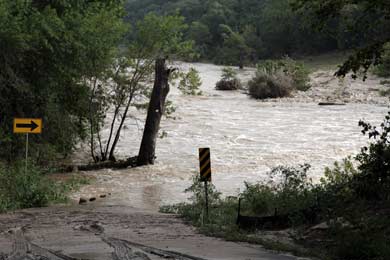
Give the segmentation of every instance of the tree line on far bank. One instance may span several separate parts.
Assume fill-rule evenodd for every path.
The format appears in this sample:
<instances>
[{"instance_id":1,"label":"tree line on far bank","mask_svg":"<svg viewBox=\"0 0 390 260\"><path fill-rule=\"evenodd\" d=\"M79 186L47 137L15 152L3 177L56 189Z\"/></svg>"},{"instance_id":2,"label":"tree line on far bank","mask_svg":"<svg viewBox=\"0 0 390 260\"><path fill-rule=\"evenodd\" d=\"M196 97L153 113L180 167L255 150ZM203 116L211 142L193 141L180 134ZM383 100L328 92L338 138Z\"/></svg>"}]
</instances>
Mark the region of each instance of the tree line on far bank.
<instances>
[{"instance_id":1,"label":"tree line on far bank","mask_svg":"<svg viewBox=\"0 0 390 260\"><path fill-rule=\"evenodd\" d=\"M218 64L233 65L256 64L258 60L269 59L279 59L286 55L291 57L312 54L319 54L332 51L347 51L352 49L369 47L373 43L379 43L390 40L390 27L387 1L369 1L365 0L351 1L331 1L281 0L172 0L165 1L158 0L128 0L126 6L127 20L134 22L143 17L145 13L154 12L161 15L177 13L185 17L185 21L189 26L184 35L195 42L195 48L199 54L199 60L213 61ZM376 46L376 51L381 49Z\"/></svg>"}]
</instances>

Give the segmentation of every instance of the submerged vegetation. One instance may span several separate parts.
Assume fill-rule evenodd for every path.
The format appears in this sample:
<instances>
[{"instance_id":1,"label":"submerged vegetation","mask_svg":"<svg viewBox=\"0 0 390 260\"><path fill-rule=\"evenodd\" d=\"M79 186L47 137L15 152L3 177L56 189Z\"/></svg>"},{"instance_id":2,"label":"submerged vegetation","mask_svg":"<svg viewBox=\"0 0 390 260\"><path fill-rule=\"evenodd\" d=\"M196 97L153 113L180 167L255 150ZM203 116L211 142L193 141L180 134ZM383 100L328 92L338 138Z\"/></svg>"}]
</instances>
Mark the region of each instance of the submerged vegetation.
<instances>
[{"instance_id":1,"label":"submerged vegetation","mask_svg":"<svg viewBox=\"0 0 390 260\"><path fill-rule=\"evenodd\" d=\"M306 91L310 88L309 81L309 72L303 63L298 62L286 56L283 60L267 60L257 65L257 71L255 77L250 81L248 83L249 94L253 97L258 99L277 98L289 96L294 90Z\"/></svg>"},{"instance_id":2,"label":"submerged vegetation","mask_svg":"<svg viewBox=\"0 0 390 260\"><path fill-rule=\"evenodd\" d=\"M202 95L202 92L200 91L200 87L202 84L201 77L200 79L199 73L196 69L192 68L190 68L190 70L186 73L181 73L180 77L181 77L178 88L183 94L188 95Z\"/></svg>"},{"instance_id":3,"label":"submerged vegetation","mask_svg":"<svg viewBox=\"0 0 390 260\"><path fill-rule=\"evenodd\" d=\"M290 95L293 90L293 83L291 78L287 76L281 71L277 71L269 73L269 72L259 70L256 73L255 77L250 81L248 83L249 94L254 98L259 99L277 98L286 97Z\"/></svg>"},{"instance_id":4,"label":"submerged vegetation","mask_svg":"<svg viewBox=\"0 0 390 260\"><path fill-rule=\"evenodd\" d=\"M367 147L363 147L355 159L348 158L339 163L335 163L334 167L326 169L324 176L319 183L313 183L308 176L309 165L304 165L297 167L278 167L269 172L269 181L252 184L246 182L245 190L236 197L221 198L221 194L217 191L213 185L209 185L210 203L210 214L208 219L204 218L205 198L204 189L198 178L194 177L194 184L185 191L193 193L189 203L163 207L161 211L179 214L206 234L243 241L260 242L275 248L275 244L267 242L256 236L256 230L277 230L291 226L295 230L293 237L295 243L306 249L299 247L295 251L300 254L306 254L310 251L312 255L322 256L326 255L331 259L349 259L354 260L367 259L386 259L390 254L390 248L388 244L390 240L389 218L390 188L389 158L390 144L389 138L390 128L390 111L381 126L377 128L368 123L362 121L358 124L363 128L362 132L374 141ZM242 201L240 210L237 216L238 197ZM286 249L290 250L289 246L278 245L276 248Z\"/></svg>"},{"instance_id":5,"label":"submerged vegetation","mask_svg":"<svg viewBox=\"0 0 390 260\"><path fill-rule=\"evenodd\" d=\"M226 67L222 69L222 76L221 80L216 83L216 89L219 90L237 90L242 88L242 86L241 82L238 78L237 76L237 72L232 68L230 67Z\"/></svg>"}]
</instances>

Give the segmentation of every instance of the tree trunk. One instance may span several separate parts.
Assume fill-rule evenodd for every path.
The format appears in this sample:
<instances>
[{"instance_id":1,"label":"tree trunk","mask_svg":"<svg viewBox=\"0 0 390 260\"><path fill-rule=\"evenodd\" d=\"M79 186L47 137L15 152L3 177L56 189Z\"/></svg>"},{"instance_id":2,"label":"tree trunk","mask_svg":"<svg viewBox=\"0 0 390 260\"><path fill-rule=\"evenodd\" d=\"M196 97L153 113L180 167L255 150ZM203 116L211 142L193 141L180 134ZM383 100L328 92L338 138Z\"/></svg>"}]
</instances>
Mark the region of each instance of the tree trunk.
<instances>
[{"instance_id":1,"label":"tree trunk","mask_svg":"<svg viewBox=\"0 0 390 260\"><path fill-rule=\"evenodd\" d=\"M165 59L157 59L155 66L155 81L150 100L146 122L137 162L138 166L154 164L155 156L156 141L160 125L161 118L164 113L166 99L169 92L169 84L168 82L170 74L173 70L167 68Z\"/></svg>"}]
</instances>

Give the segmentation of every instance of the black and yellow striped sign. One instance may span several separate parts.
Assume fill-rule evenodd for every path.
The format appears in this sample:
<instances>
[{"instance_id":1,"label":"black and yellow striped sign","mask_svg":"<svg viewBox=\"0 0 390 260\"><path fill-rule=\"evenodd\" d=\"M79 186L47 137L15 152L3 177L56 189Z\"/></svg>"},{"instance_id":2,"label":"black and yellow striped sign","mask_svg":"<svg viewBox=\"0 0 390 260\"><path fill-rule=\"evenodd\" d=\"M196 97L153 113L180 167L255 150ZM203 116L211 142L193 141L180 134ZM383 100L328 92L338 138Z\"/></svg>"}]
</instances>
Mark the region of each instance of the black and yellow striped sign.
<instances>
[{"instance_id":1,"label":"black and yellow striped sign","mask_svg":"<svg viewBox=\"0 0 390 260\"><path fill-rule=\"evenodd\" d=\"M200 148L199 151L200 170L200 173L201 181L206 181L211 182L211 165L210 148Z\"/></svg>"}]
</instances>

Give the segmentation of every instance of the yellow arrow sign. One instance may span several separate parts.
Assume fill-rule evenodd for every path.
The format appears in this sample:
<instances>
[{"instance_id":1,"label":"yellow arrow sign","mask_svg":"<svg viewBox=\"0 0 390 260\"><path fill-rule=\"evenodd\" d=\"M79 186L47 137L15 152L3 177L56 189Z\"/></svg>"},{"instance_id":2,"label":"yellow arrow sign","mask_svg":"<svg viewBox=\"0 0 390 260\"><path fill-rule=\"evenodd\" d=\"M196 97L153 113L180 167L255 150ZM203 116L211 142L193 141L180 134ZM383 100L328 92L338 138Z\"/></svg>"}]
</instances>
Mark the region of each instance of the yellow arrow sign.
<instances>
[{"instance_id":1,"label":"yellow arrow sign","mask_svg":"<svg viewBox=\"0 0 390 260\"><path fill-rule=\"evenodd\" d=\"M20 118L15 118L13 127L14 133L24 133L37 134L41 134L42 132L42 119L21 118Z\"/></svg>"}]
</instances>

